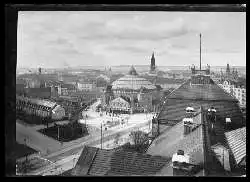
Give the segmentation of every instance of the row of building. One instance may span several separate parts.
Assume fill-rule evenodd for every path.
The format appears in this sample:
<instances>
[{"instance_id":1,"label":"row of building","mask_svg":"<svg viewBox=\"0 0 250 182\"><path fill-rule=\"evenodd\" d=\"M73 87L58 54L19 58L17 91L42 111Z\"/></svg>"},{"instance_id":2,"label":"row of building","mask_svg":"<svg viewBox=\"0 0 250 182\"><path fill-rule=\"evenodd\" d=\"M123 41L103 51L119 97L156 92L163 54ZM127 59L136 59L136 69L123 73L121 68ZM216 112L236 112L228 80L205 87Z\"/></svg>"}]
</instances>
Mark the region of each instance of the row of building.
<instances>
[{"instance_id":1,"label":"row of building","mask_svg":"<svg viewBox=\"0 0 250 182\"><path fill-rule=\"evenodd\" d=\"M239 84L236 82L230 80L226 80L221 84L217 84L220 86L228 93L235 97L238 100L241 107L246 107L246 89L244 85Z\"/></svg>"},{"instance_id":2,"label":"row of building","mask_svg":"<svg viewBox=\"0 0 250 182\"><path fill-rule=\"evenodd\" d=\"M16 107L17 113L23 112L24 114L28 115L32 115L47 119L49 118L53 120L62 120L65 116L65 112L64 108L57 104L57 103L46 100L31 98L16 95Z\"/></svg>"}]
</instances>

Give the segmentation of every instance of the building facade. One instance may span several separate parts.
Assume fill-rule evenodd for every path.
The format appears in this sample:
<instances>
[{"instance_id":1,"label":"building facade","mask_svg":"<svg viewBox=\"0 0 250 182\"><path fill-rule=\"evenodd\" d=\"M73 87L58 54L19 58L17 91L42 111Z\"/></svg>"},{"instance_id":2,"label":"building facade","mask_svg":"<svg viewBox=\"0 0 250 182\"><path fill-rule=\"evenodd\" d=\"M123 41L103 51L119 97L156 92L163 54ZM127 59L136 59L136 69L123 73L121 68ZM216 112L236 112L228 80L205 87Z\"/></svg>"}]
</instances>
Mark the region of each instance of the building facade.
<instances>
[{"instance_id":1,"label":"building facade","mask_svg":"<svg viewBox=\"0 0 250 182\"><path fill-rule=\"evenodd\" d=\"M87 82L85 81L79 81L78 83L77 81L77 86L78 90L83 91L90 91L96 88L96 83Z\"/></svg>"},{"instance_id":2,"label":"building facade","mask_svg":"<svg viewBox=\"0 0 250 182\"><path fill-rule=\"evenodd\" d=\"M53 120L59 120L64 118L65 114L65 110L59 105L58 105L54 102L49 101L45 100L38 99L34 99L21 96L16 96L16 106L17 112L22 112L28 115L32 115L41 117L42 118L50 118Z\"/></svg>"},{"instance_id":3,"label":"building facade","mask_svg":"<svg viewBox=\"0 0 250 182\"><path fill-rule=\"evenodd\" d=\"M239 102L241 106L246 106L246 88L244 86L240 85L239 85L235 82L229 80L225 80L222 84L219 84L225 91L235 97Z\"/></svg>"},{"instance_id":4,"label":"building facade","mask_svg":"<svg viewBox=\"0 0 250 182\"><path fill-rule=\"evenodd\" d=\"M102 106L105 108L112 109L110 106L111 101L114 99L121 97L127 102L129 103L129 107L123 110L129 110L130 113L147 111L151 111L153 109L152 102L152 93L157 89L156 86L144 78L139 77L134 67L132 66L128 74L120 78L113 82L111 86L108 86L106 90L104 92L102 100Z\"/></svg>"}]
</instances>

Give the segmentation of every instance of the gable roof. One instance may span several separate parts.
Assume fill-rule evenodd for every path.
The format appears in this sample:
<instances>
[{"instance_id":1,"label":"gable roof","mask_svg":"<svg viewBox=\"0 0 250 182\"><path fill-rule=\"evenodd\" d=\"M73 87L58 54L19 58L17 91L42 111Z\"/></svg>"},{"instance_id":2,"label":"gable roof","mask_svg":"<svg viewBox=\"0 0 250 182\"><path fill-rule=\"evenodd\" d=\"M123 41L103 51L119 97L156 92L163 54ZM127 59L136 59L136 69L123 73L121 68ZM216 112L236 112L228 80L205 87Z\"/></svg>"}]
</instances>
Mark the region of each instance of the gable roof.
<instances>
[{"instance_id":1,"label":"gable roof","mask_svg":"<svg viewBox=\"0 0 250 182\"><path fill-rule=\"evenodd\" d=\"M154 174L170 161L170 159L164 157L147 155L148 154L142 154L135 152L130 152L119 150L118 151L114 150L107 150L91 147L86 146L83 150L81 155L76 165L71 174L76 176L85 175L91 175L95 176L110 175L114 176L121 175L152 175Z\"/></svg>"},{"instance_id":2,"label":"gable roof","mask_svg":"<svg viewBox=\"0 0 250 182\"><path fill-rule=\"evenodd\" d=\"M246 155L246 127L242 127L244 128L241 128L228 132L225 133L228 144L232 152L237 165L243 160Z\"/></svg>"},{"instance_id":3,"label":"gable roof","mask_svg":"<svg viewBox=\"0 0 250 182\"><path fill-rule=\"evenodd\" d=\"M232 101L237 102L237 100L221 88L210 79L210 84L191 84L191 79L190 79L184 83L178 88L174 90L171 94L169 94L167 98L178 99L182 99L201 100L213 100L211 101L218 100L216 101L221 100Z\"/></svg>"},{"instance_id":4,"label":"gable roof","mask_svg":"<svg viewBox=\"0 0 250 182\"><path fill-rule=\"evenodd\" d=\"M124 104L124 102L129 104L131 102L129 100L124 97L119 97L114 99L110 102L112 103L113 102L123 102Z\"/></svg>"}]
</instances>

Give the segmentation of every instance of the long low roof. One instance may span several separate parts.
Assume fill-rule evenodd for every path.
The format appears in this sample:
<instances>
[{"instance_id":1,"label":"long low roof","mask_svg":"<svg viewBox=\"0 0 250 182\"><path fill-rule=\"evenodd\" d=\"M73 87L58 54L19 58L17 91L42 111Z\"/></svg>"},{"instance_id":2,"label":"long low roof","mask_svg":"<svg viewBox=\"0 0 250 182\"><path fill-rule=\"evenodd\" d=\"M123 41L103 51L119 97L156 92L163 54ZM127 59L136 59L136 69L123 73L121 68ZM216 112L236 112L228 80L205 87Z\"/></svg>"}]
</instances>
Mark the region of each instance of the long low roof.
<instances>
[{"instance_id":1,"label":"long low roof","mask_svg":"<svg viewBox=\"0 0 250 182\"><path fill-rule=\"evenodd\" d=\"M20 96L16 96L17 101L18 100L21 100L35 104L44 106L52 108L56 106L57 104L57 103L46 100L37 99L33 98L24 97Z\"/></svg>"}]
</instances>

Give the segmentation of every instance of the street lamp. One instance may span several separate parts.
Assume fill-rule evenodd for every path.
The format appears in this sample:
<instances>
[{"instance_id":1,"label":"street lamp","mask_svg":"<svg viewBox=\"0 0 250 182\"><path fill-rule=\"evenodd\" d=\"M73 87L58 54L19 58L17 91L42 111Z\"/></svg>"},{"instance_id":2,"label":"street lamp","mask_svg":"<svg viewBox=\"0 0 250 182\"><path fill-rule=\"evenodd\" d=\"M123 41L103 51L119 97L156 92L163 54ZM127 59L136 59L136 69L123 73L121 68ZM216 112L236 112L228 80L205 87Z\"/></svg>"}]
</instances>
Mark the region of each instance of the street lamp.
<instances>
[{"instance_id":1,"label":"street lamp","mask_svg":"<svg viewBox=\"0 0 250 182\"><path fill-rule=\"evenodd\" d=\"M59 134L60 130L59 129L59 124L57 128L58 128L58 136L57 137L59 142Z\"/></svg>"},{"instance_id":2,"label":"street lamp","mask_svg":"<svg viewBox=\"0 0 250 182\"><path fill-rule=\"evenodd\" d=\"M102 122L101 124L101 150L102 148Z\"/></svg>"}]
</instances>

